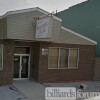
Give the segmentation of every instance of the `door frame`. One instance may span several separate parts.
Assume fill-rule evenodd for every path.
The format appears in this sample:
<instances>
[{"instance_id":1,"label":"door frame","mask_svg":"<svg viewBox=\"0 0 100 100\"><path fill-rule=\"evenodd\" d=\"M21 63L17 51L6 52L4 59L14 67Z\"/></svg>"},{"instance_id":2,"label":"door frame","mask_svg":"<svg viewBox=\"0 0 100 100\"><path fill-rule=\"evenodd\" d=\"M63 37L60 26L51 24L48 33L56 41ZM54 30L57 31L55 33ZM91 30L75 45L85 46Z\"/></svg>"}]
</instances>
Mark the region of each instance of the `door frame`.
<instances>
[{"instance_id":1,"label":"door frame","mask_svg":"<svg viewBox=\"0 0 100 100\"><path fill-rule=\"evenodd\" d=\"M21 66L22 56L28 56L29 57L28 66L28 78L21 78L21 69L19 72L19 78L13 78L13 80L23 80L31 78L30 77L30 54L16 54L18 53L14 54L14 56L19 56L20 58L20 68Z\"/></svg>"}]
</instances>

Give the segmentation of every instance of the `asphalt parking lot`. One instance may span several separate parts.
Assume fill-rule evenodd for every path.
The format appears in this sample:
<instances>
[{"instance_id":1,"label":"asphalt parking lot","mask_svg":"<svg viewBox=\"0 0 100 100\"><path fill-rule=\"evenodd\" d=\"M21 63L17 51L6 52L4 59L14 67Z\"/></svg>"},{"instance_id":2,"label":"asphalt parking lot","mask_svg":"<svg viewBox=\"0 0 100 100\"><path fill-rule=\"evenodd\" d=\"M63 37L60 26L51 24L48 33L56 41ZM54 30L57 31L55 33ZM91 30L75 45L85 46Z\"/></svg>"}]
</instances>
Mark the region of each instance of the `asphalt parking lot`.
<instances>
[{"instance_id":1,"label":"asphalt parking lot","mask_svg":"<svg viewBox=\"0 0 100 100\"><path fill-rule=\"evenodd\" d=\"M62 83L46 83L40 84L34 81L28 80L17 80L19 81L14 81L14 84L10 86L4 86L0 87L0 100L45 100L45 88L48 87L75 87L78 91L80 84L84 84L88 86L87 89L81 91L86 92L100 92L100 81L83 82L78 82ZM100 100L100 96L95 98L89 99L87 100ZM83 99L77 98L77 100L83 100L87 98L81 98Z\"/></svg>"}]
</instances>

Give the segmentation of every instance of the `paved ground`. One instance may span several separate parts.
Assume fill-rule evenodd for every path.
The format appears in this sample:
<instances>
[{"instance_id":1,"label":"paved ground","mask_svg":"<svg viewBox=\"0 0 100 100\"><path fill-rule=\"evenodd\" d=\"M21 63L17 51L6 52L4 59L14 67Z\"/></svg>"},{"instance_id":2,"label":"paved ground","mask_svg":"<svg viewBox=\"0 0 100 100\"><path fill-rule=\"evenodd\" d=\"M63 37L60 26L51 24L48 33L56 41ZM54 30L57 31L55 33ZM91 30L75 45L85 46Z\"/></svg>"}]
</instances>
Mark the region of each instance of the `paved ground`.
<instances>
[{"instance_id":1,"label":"paved ground","mask_svg":"<svg viewBox=\"0 0 100 100\"><path fill-rule=\"evenodd\" d=\"M82 92L100 92L100 81L90 82L78 82L64 83L48 83L40 84L36 82L27 80L23 80L21 81L14 81L14 85L21 91L26 95L26 97L32 100L45 100L45 88L48 87L76 87L77 91L79 88L80 84L85 84L89 87L87 89ZM79 100L84 100L82 99L78 98L80 99L76 99Z\"/></svg>"},{"instance_id":2,"label":"paved ground","mask_svg":"<svg viewBox=\"0 0 100 100\"><path fill-rule=\"evenodd\" d=\"M77 87L75 88L79 89L79 85L81 84L85 84L89 86L88 87L86 90L83 91L88 92L100 92L100 81L90 82L80 82L64 83L48 83L40 84L34 81L25 80L22 80L18 81L14 81L14 85L10 86L8 86L0 87L0 100L45 100L45 88L48 87ZM96 99L100 100L100 96L92 99L86 99L89 100L98 100ZM76 99L79 100L84 100L82 99Z\"/></svg>"},{"instance_id":3,"label":"paved ground","mask_svg":"<svg viewBox=\"0 0 100 100\"><path fill-rule=\"evenodd\" d=\"M76 87L76 89L79 89L80 84L84 84L88 86L89 87L85 90L83 91L88 92L100 92L100 81L93 81L91 82L77 82L63 83L46 83L42 84L43 86L48 87Z\"/></svg>"},{"instance_id":4,"label":"paved ground","mask_svg":"<svg viewBox=\"0 0 100 100\"><path fill-rule=\"evenodd\" d=\"M80 84L84 84L88 86L89 87L85 90L81 90L81 92L85 93L84 92L86 93L87 91L88 93L93 92L100 92L100 81L94 81L90 82L78 82L64 83L46 83L42 84L43 86L50 87L75 87L78 91ZM100 100L100 96L96 96L98 97L89 98L91 99L83 98L79 98L75 100Z\"/></svg>"},{"instance_id":5,"label":"paved ground","mask_svg":"<svg viewBox=\"0 0 100 100\"><path fill-rule=\"evenodd\" d=\"M96 96L98 97L88 98L90 99L84 99L87 100L100 100L100 96Z\"/></svg>"},{"instance_id":6,"label":"paved ground","mask_svg":"<svg viewBox=\"0 0 100 100\"><path fill-rule=\"evenodd\" d=\"M12 85L13 86L6 86L2 87L4 86L0 87L0 100L28 100L26 96L16 88Z\"/></svg>"},{"instance_id":7,"label":"paved ground","mask_svg":"<svg viewBox=\"0 0 100 100\"><path fill-rule=\"evenodd\" d=\"M34 81L28 80L21 80L19 81L14 81L14 86L18 88L22 93L23 91L24 96L25 94L26 96L29 100L45 100L45 86L42 85Z\"/></svg>"}]
</instances>

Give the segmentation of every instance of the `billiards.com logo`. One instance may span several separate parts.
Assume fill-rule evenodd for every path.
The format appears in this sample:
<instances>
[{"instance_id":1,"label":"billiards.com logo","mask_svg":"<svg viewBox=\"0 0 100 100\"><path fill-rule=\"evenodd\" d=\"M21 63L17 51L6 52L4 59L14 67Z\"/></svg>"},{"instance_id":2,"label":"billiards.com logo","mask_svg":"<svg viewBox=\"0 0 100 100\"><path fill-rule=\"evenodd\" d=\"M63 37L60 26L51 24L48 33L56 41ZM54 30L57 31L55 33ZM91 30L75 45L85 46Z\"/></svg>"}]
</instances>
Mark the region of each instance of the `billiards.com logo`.
<instances>
[{"instance_id":1,"label":"billiards.com logo","mask_svg":"<svg viewBox=\"0 0 100 100\"><path fill-rule=\"evenodd\" d=\"M79 89L80 90L76 90L76 88L72 87L50 87L49 89L49 87L45 89L45 99L48 100L70 100L83 99L90 98L98 96L100 96L100 92L83 92ZM100 98L98 99L95 100L100 100Z\"/></svg>"}]
</instances>

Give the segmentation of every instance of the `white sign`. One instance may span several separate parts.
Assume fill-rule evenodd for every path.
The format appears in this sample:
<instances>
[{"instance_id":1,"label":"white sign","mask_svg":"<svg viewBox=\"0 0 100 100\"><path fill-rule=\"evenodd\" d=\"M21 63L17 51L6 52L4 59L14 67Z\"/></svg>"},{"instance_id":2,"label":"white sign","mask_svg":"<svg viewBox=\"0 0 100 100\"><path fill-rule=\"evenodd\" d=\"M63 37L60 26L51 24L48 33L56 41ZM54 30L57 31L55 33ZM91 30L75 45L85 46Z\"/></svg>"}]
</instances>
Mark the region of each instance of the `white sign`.
<instances>
[{"instance_id":1,"label":"white sign","mask_svg":"<svg viewBox=\"0 0 100 100\"><path fill-rule=\"evenodd\" d=\"M76 100L76 88L72 87L47 87L45 90L45 99L48 100Z\"/></svg>"},{"instance_id":2,"label":"white sign","mask_svg":"<svg viewBox=\"0 0 100 100\"><path fill-rule=\"evenodd\" d=\"M42 48L42 55L48 55L48 49L46 49Z\"/></svg>"},{"instance_id":3,"label":"white sign","mask_svg":"<svg viewBox=\"0 0 100 100\"><path fill-rule=\"evenodd\" d=\"M80 89L76 89L75 87L48 87L46 88L45 89L45 99L48 100L77 100L75 99L82 100L80 99L84 100L82 99L87 100L100 100L100 92L99 91L97 92L91 92L87 91L87 92Z\"/></svg>"},{"instance_id":4,"label":"white sign","mask_svg":"<svg viewBox=\"0 0 100 100\"><path fill-rule=\"evenodd\" d=\"M48 38L48 34L49 26L49 20L50 22L49 16L48 18L44 18L44 19L37 20L36 33L35 38Z\"/></svg>"}]
</instances>

